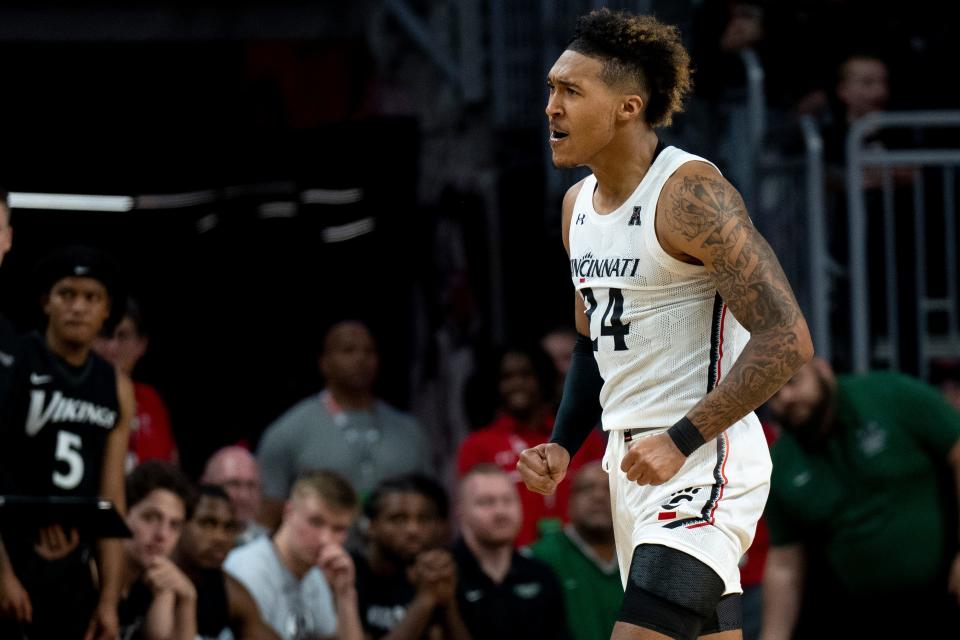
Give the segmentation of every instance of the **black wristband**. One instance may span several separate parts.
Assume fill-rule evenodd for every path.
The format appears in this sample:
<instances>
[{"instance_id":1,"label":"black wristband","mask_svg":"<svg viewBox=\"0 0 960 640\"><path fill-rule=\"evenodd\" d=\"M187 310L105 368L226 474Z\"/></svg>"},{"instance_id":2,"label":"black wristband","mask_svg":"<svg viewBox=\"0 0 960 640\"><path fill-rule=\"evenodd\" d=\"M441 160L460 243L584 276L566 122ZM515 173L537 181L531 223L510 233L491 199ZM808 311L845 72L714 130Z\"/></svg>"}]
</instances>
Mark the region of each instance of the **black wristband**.
<instances>
[{"instance_id":1,"label":"black wristband","mask_svg":"<svg viewBox=\"0 0 960 640\"><path fill-rule=\"evenodd\" d=\"M688 456L701 446L705 444L705 440L700 432L692 422L686 417L684 417L667 430L667 433L680 451L686 456Z\"/></svg>"}]
</instances>

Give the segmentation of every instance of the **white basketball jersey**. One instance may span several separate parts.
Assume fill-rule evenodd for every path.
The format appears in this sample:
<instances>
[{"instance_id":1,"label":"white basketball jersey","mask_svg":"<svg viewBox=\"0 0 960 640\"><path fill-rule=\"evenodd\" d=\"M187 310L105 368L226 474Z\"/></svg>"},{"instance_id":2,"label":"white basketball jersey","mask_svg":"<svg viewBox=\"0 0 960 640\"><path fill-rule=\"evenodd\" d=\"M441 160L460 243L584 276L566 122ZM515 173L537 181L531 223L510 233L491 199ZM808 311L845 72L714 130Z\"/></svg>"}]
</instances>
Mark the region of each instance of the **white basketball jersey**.
<instances>
[{"instance_id":1,"label":"white basketball jersey","mask_svg":"<svg viewBox=\"0 0 960 640\"><path fill-rule=\"evenodd\" d=\"M601 216L592 205L597 179L592 175L585 179L574 206L569 233L571 279L584 300L595 355L604 383L600 397L603 429L668 427L684 416L722 377L739 355L750 335L726 308L703 266L683 263L665 253L655 234L655 212L664 183L685 162L706 160L673 147L663 148L636 189L617 210Z\"/></svg>"}]
</instances>

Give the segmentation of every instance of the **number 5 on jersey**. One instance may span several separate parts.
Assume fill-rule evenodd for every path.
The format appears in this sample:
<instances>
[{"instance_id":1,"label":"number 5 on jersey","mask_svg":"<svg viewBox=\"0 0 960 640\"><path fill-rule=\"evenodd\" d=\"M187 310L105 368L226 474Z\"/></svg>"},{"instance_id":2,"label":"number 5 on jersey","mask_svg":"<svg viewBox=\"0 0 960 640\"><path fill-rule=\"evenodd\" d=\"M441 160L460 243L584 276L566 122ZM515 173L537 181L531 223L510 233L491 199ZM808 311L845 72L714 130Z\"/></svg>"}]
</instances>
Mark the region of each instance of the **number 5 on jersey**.
<instances>
[{"instance_id":1,"label":"number 5 on jersey","mask_svg":"<svg viewBox=\"0 0 960 640\"><path fill-rule=\"evenodd\" d=\"M54 470L52 477L54 485L62 489L67 490L76 488L82 480L84 473L84 461L80 453L82 442L80 435L66 431L59 431L55 454L56 461L66 463L68 472L62 473L58 470Z\"/></svg>"},{"instance_id":2,"label":"number 5 on jersey","mask_svg":"<svg viewBox=\"0 0 960 640\"><path fill-rule=\"evenodd\" d=\"M628 350L625 337L629 333L630 323L622 323L624 300L621 289L617 288L598 289L598 292L602 297L604 290L607 294L606 307L600 322L600 332L599 337L592 340L593 351L599 351L599 338L605 336L613 336L614 351L621 351ZM580 290L586 304L586 314L592 328L592 314L598 307L597 296L592 288L584 288ZM607 323L609 317L609 326Z\"/></svg>"}]
</instances>

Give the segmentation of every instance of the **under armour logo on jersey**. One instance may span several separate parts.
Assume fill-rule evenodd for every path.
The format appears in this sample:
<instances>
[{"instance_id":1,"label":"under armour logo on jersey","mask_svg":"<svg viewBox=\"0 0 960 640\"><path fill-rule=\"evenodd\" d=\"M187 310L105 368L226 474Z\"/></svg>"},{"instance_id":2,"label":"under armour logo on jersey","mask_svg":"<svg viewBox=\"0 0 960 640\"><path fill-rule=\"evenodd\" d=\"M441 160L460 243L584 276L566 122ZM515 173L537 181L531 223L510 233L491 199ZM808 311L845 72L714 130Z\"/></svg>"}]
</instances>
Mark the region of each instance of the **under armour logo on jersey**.
<instances>
[{"instance_id":1,"label":"under armour logo on jersey","mask_svg":"<svg viewBox=\"0 0 960 640\"><path fill-rule=\"evenodd\" d=\"M629 220L628 225L631 226L641 226L641 206L633 206L633 212Z\"/></svg>"},{"instance_id":2,"label":"under armour logo on jersey","mask_svg":"<svg viewBox=\"0 0 960 640\"><path fill-rule=\"evenodd\" d=\"M577 216L576 223L578 225L583 225L585 220L585 214L582 213Z\"/></svg>"}]
</instances>

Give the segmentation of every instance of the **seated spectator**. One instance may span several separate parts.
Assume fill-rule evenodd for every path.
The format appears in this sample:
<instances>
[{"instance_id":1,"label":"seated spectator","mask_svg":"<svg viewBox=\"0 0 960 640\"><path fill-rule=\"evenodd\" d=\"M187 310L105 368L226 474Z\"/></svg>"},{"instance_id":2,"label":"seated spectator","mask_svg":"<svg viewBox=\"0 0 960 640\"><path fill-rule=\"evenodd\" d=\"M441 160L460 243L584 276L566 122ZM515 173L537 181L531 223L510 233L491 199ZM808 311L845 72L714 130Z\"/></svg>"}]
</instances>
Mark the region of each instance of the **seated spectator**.
<instances>
[{"instance_id":1,"label":"seated spectator","mask_svg":"<svg viewBox=\"0 0 960 640\"><path fill-rule=\"evenodd\" d=\"M599 462L592 462L583 466L573 477L569 508L570 522L563 530L546 535L530 548L534 557L543 561L555 571L564 589L568 626L574 640L607 640L611 636L623 596L623 591L615 545L608 476Z\"/></svg>"},{"instance_id":2,"label":"seated spectator","mask_svg":"<svg viewBox=\"0 0 960 640\"><path fill-rule=\"evenodd\" d=\"M458 513L462 537L454 546L454 556L458 570L457 596L461 614L472 638L501 640L541 638L560 639L569 638L562 591L556 576L550 568L538 560L522 556L513 548L521 525L521 506L516 487L512 479L496 465L482 464L472 468L460 481Z\"/></svg>"},{"instance_id":3,"label":"seated spectator","mask_svg":"<svg viewBox=\"0 0 960 640\"><path fill-rule=\"evenodd\" d=\"M171 464L158 461L148 461L134 469L127 478L126 493L129 507L126 521L133 537L123 541L123 558L120 603L118 609L121 640L194 640L196 634L197 606L197 592L192 582L173 562L170 557L179 539L185 520L190 516L193 505L193 491L187 479Z\"/></svg>"},{"instance_id":4,"label":"seated spectator","mask_svg":"<svg viewBox=\"0 0 960 640\"><path fill-rule=\"evenodd\" d=\"M471 434L462 444L458 456L458 470L461 477L479 463L493 463L509 474L520 492L523 518L521 529L516 540L518 546L529 544L537 539L541 527L559 529L567 519L567 505L571 484L567 478L559 485L554 495L546 496L526 490L516 469L521 451L548 441L552 431L554 416L546 400L552 389L553 371L546 355L537 348L509 348L503 352L498 361L497 382L499 413L491 424ZM571 476L587 461L602 459L605 447L600 434L594 429L571 462L567 475Z\"/></svg>"},{"instance_id":5,"label":"seated spectator","mask_svg":"<svg viewBox=\"0 0 960 640\"><path fill-rule=\"evenodd\" d=\"M441 637L456 640L470 637L461 618L456 598L457 571L452 554L440 545L446 542L448 510L447 497L442 487L430 478L415 474L384 481L377 486L366 502L365 515L368 520L366 555L356 557L358 595L361 618L367 638L396 640Z\"/></svg>"},{"instance_id":6,"label":"seated spectator","mask_svg":"<svg viewBox=\"0 0 960 640\"><path fill-rule=\"evenodd\" d=\"M942 636L945 630L960 628L960 559L954 532L960 473L960 416L931 386L892 371L836 377L827 361L816 358L798 372L768 403L771 415L784 429L772 447L773 472L766 514L771 544L764 573L762 639L769 640L826 636L866 638L921 638Z\"/></svg>"},{"instance_id":7,"label":"seated spectator","mask_svg":"<svg viewBox=\"0 0 960 640\"><path fill-rule=\"evenodd\" d=\"M178 566L192 580L197 592L197 632L201 638L218 639L227 629L237 638L256 640L279 640L278 636L262 621L257 604L243 585L223 571L222 567L227 555L234 546L236 534L240 528L229 498L223 488L213 485L201 485L198 489L198 499L191 518L185 524L174 558Z\"/></svg>"},{"instance_id":8,"label":"seated spectator","mask_svg":"<svg viewBox=\"0 0 960 640\"><path fill-rule=\"evenodd\" d=\"M326 385L324 391L301 401L276 420L264 433L257 453L263 479L264 505L263 522L271 529L277 524L285 497L298 474L311 469L328 469L350 478L361 497L367 495L377 483L386 478L412 472L431 473L430 446L421 427L414 419L397 411L376 397L373 388L379 366L378 357L373 338L366 326L356 320L335 324L326 334L319 363Z\"/></svg>"},{"instance_id":9,"label":"seated spectator","mask_svg":"<svg viewBox=\"0 0 960 640\"><path fill-rule=\"evenodd\" d=\"M257 538L268 534L267 529L257 521L261 510L262 495L260 473L256 460L248 450L239 446L228 446L220 449L213 454L207 462L200 482L223 487L232 503L241 528L236 541L238 547Z\"/></svg>"},{"instance_id":10,"label":"seated spectator","mask_svg":"<svg viewBox=\"0 0 960 640\"><path fill-rule=\"evenodd\" d=\"M127 464L128 470L149 458L178 463L178 453L170 422L168 409L161 396L153 386L142 382L133 381L137 411L130 430ZM132 378L137 365L146 353L149 345L149 338L140 305L133 298L128 298L122 319L110 333L100 336L94 344L94 349L99 355L113 364L117 370Z\"/></svg>"},{"instance_id":11,"label":"seated spectator","mask_svg":"<svg viewBox=\"0 0 960 640\"><path fill-rule=\"evenodd\" d=\"M30 334L17 343L15 360L5 376L7 389L0 410L0 495L108 499L124 512L124 461L129 427L134 411L134 395L130 380L90 350L103 325L116 321L115 307L124 304L118 267L102 253L87 247L70 247L51 254L37 267L37 299L47 319L44 332ZM115 635L121 549L118 539L97 539L86 526L69 526L65 523L37 523L5 521L0 546L0 637L55 638L83 637L88 628L99 635ZM98 580L95 584L90 564L91 556L96 558Z\"/></svg>"},{"instance_id":12,"label":"seated spectator","mask_svg":"<svg viewBox=\"0 0 960 640\"><path fill-rule=\"evenodd\" d=\"M306 637L331 638L342 640L361 640L363 634L358 613L354 564L342 545L357 514L357 497L349 483L337 474L325 471L315 471L306 474L296 481L284 509L281 524L273 538L262 537L230 552L224 565L226 571L246 587L257 603L264 621L284 640L293 640Z\"/></svg>"}]
</instances>

